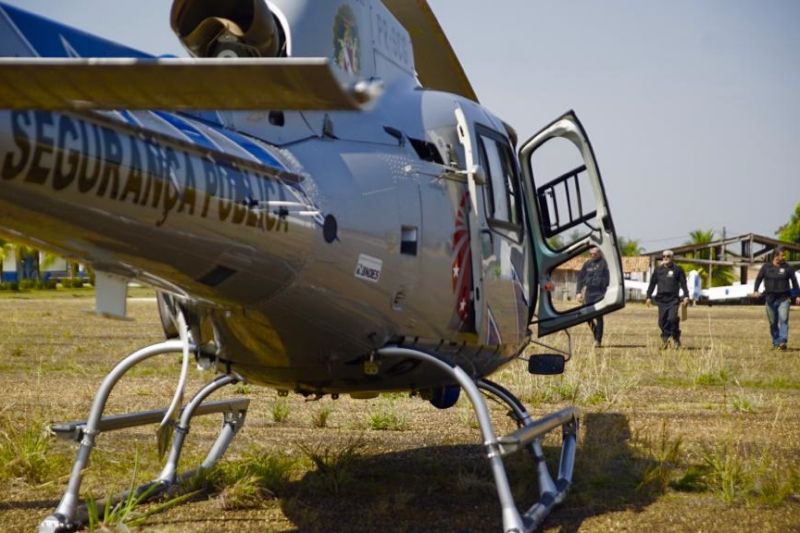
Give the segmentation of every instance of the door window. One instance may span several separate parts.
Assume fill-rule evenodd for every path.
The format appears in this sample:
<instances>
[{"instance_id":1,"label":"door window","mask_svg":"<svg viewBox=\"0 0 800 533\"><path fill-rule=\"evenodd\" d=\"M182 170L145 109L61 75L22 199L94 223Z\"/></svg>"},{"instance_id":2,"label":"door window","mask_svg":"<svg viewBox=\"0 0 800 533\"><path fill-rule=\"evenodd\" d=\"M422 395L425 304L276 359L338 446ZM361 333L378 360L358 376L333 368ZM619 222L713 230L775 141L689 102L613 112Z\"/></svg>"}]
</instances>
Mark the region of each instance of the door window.
<instances>
[{"instance_id":1,"label":"door window","mask_svg":"<svg viewBox=\"0 0 800 533\"><path fill-rule=\"evenodd\" d=\"M487 216L490 226L499 226L505 229L513 229L519 231L521 227L521 217L517 173L513 155L504 137L494 132L490 132L481 128L478 135L481 164L486 173L487 211Z\"/></svg>"},{"instance_id":2,"label":"door window","mask_svg":"<svg viewBox=\"0 0 800 533\"><path fill-rule=\"evenodd\" d=\"M565 138L555 137L550 139L537 149L536 154L530 161L533 178L539 183L546 183L537 190L543 232L548 246L555 250L560 250L568 247L586 237L598 229L595 220L597 213L596 199L592 188L591 177L580 153L574 144Z\"/></svg>"}]
</instances>

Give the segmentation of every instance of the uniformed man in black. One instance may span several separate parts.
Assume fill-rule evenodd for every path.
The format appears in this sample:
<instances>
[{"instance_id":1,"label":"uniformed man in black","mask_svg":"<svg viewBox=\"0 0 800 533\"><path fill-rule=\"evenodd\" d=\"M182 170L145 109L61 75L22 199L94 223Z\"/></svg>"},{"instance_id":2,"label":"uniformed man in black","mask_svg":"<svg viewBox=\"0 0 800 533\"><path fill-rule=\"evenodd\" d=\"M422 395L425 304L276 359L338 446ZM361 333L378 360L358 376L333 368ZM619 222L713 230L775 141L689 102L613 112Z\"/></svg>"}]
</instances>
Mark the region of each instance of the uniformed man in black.
<instances>
[{"instance_id":1,"label":"uniformed man in black","mask_svg":"<svg viewBox=\"0 0 800 533\"><path fill-rule=\"evenodd\" d=\"M592 247L589 252L590 259L584 263L578 275L577 282L577 299L579 303L593 304L603 299L609 284L609 272L608 267L599 247ZM595 347L601 347L604 327L603 315L587 322L593 334Z\"/></svg>"},{"instance_id":2,"label":"uniformed man in black","mask_svg":"<svg viewBox=\"0 0 800 533\"><path fill-rule=\"evenodd\" d=\"M753 296L759 297L758 289L763 280L765 287L766 310L769 323L773 346L777 349L786 350L788 339L788 323L791 300L791 285L795 290L800 291L794 271L790 265L786 263L783 248L777 247L774 252L772 261L763 265L755 281ZM797 304L800 305L800 296L795 298Z\"/></svg>"},{"instance_id":3,"label":"uniformed man in black","mask_svg":"<svg viewBox=\"0 0 800 533\"><path fill-rule=\"evenodd\" d=\"M675 348L681 348L680 337L681 333L679 325L680 318L678 313L680 304L688 305L688 297L689 293L685 274L682 269L673 263L673 251L665 250L662 254L662 263L653 271L646 295L646 304L650 305L653 292L657 286L655 300L659 310L658 320L661 331L662 348L666 348L671 337ZM683 291L683 302L679 296L679 290Z\"/></svg>"}]
</instances>

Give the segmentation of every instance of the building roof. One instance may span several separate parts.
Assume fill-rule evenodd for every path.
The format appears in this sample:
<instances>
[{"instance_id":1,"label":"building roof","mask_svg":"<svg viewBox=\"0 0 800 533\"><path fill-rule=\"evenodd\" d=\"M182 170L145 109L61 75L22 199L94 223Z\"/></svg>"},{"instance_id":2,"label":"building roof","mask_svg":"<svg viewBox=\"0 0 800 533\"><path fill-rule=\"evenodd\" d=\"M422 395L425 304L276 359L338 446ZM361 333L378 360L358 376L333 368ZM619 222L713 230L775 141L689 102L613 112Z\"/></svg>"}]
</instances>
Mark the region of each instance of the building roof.
<instances>
[{"instance_id":1,"label":"building roof","mask_svg":"<svg viewBox=\"0 0 800 533\"><path fill-rule=\"evenodd\" d=\"M643 255L637 256L626 256L622 257L622 264L623 272L648 272L650 268L650 258Z\"/></svg>"},{"instance_id":2,"label":"building roof","mask_svg":"<svg viewBox=\"0 0 800 533\"><path fill-rule=\"evenodd\" d=\"M771 250L777 246L782 246L787 250L800 253L800 244L784 241L761 235L752 233L748 233L734 237L729 237L723 240L721 239L707 243L699 244L688 244L669 248L677 255L681 255L698 251L714 247L727 246L741 242L748 242L764 246L766 250ZM649 257L660 257L664 249L654 250L642 254ZM729 251L728 254L736 256L737 254ZM763 254L760 252L753 255L759 256ZM756 252L756 250L751 251Z\"/></svg>"},{"instance_id":3,"label":"building roof","mask_svg":"<svg viewBox=\"0 0 800 533\"><path fill-rule=\"evenodd\" d=\"M649 257L643 256L632 256L628 257L622 257L622 269L624 273L635 272L648 272L649 270L650 261ZM576 256L557 267L561 270L580 271L584 263L589 260L589 256Z\"/></svg>"}]
</instances>

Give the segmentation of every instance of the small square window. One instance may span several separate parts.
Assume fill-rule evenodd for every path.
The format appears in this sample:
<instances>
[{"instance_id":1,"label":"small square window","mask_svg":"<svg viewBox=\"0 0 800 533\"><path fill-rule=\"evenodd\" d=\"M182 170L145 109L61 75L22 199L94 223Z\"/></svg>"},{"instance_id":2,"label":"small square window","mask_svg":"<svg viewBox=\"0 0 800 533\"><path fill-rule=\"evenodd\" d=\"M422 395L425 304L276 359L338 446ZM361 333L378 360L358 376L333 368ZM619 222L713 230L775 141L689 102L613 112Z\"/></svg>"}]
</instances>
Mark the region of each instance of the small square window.
<instances>
[{"instance_id":1,"label":"small square window","mask_svg":"<svg viewBox=\"0 0 800 533\"><path fill-rule=\"evenodd\" d=\"M417 256L418 229L416 226L402 226L401 231L401 246L400 253L406 255L410 255Z\"/></svg>"}]
</instances>

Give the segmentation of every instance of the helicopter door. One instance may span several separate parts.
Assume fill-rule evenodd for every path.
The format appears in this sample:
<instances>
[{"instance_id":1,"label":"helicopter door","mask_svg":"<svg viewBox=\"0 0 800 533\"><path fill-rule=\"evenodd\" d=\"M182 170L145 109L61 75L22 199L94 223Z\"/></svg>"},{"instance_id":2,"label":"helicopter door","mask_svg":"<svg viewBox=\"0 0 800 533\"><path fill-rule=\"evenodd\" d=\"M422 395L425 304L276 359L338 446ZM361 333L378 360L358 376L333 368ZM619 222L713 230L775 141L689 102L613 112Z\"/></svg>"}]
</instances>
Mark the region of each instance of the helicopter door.
<instances>
[{"instance_id":1,"label":"helicopter door","mask_svg":"<svg viewBox=\"0 0 800 533\"><path fill-rule=\"evenodd\" d=\"M624 306L623 274L613 224L599 171L590 142L577 116L570 111L533 136L519 150L531 238L534 254L539 290L538 333L540 337L586 321ZM591 288L578 290L580 273L591 247L598 247L608 267L607 286L598 288L605 283L604 276L592 279Z\"/></svg>"},{"instance_id":2,"label":"helicopter door","mask_svg":"<svg viewBox=\"0 0 800 533\"><path fill-rule=\"evenodd\" d=\"M527 337L528 305L524 286L525 258L522 203L515 157L506 135L476 123L471 129L462 111L459 107L456 111L459 129L459 139L465 150L470 214L469 219L474 297L475 326L482 343L493 346L504 344L517 344Z\"/></svg>"}]
</instances>

